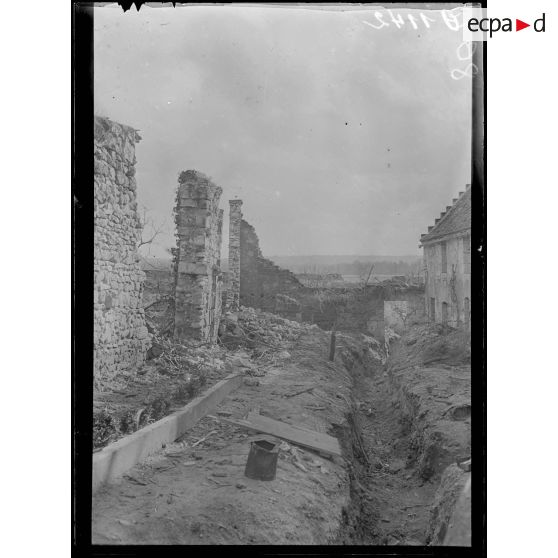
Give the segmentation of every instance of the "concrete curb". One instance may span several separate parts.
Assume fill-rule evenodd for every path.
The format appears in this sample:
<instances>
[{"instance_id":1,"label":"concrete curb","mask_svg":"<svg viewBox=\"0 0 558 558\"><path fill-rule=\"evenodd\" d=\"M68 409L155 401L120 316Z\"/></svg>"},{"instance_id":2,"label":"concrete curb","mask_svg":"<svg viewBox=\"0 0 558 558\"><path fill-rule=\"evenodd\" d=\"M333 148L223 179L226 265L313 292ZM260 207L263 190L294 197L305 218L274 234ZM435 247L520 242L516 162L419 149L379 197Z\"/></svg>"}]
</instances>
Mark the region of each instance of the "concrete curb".
<instances>
[{"instance_id":1,"label":"concrete curb","mask_svg":"<svg viewBox=\"0 0 558 558\"><path fill-rule=\"evenodd\" d=\"M93 494L102 484L115 480L147 456L161 449L163 444L171 443L191 427L201 418L210 412L231 392L240 386L243 376L235 373L228 376L200 396L194 399L183 408L164 418L137 431L132 434L109 445L93 455L93 463L92 486Z\"/></svg>"}]
</instances>

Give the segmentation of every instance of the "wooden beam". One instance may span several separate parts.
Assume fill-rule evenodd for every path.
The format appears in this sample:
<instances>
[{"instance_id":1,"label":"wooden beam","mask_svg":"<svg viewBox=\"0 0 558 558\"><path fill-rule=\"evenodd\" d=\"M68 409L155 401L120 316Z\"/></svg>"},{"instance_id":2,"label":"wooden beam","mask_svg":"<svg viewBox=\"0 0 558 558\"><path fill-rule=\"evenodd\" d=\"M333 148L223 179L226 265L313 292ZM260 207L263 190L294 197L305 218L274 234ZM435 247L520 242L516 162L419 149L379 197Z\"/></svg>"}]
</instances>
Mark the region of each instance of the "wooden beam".
<instances>
[{"instance_id":1,"label":"wooden beam","mask_svg":"<svg viewBox=\"0 0 558 558\"><path fill-rule=\"evenodd\" d=\"M246 420L240 419L218 419L240 426L263 433L268 434L300 446L318 451L327 455L338 456L342 455L339 441L335 438L325 434L317 432L301 427L280 422L260 415L251 411Z\"/></svg>"}]
</instances>

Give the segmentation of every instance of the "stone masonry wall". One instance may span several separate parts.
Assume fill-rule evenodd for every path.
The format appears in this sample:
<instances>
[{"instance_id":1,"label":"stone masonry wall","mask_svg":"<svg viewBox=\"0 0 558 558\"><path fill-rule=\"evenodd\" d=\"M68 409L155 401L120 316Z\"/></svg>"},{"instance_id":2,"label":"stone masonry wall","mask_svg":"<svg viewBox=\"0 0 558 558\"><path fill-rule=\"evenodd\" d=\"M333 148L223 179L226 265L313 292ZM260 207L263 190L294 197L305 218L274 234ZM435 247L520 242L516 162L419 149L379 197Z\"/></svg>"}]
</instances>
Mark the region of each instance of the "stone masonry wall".
<instances>
[{"instance_id":1,"label":"stone masonry wall","mask_svg":"<svg viewBox=\"0 0 558 558\"><path fill-rule=\"evenodd\" d=\"M212 342L216 340L221 313L222 283L222 274L220 268L220 259L223 213L218 207L222 190L203 174L194 170L188 170L181 173L179 177L179 185L176 198L175 218L177 239L177 247L174 252L175 292L174 338L179 339L193 338L203 342Z\"/></svg>"},{"instance_id":2,"label":"stone masonry wall","mask_svg":"<svg viewBox=\"0 0 558 558\"><path fill-rule=\"evenodd\" d=\"M113 122L106 118L95 117L94 158L94 217L95 221L94 240L94 375L97 386L120 371L142 363L150 344L142 304L142 294L144 274L140 267L137 248L141 235L141 225L137 212L135 170L135 143L141 139L133 128Z\"/></svg>"},{"instance_id":3,"label":"stone masonry wall","mask_svg":"<svg viewBox=\"0 0 558 558\"><path fill-rule=\"evenodd\" d=\"M240 305L261 309L270 312L277 312L277 306L283 304L283 298L278 300L276 295L294 295L305 288L291 271L279 267L270 260L263 257L259 245L259 240L253 226L242 219L240 229Z\"/></svg>"},{"instance_id":4,"label":"stone masonry wall","mask_svg":"<svg viewBox=\"0 0 558 558\"><path fill-rule=\"evenodd\" d=\"M241 236L242 206L242 200L230 200L229 227L229 258L228 263L229 267L227 295L227 310L233 312L238 311L240 303L241 265L241 243L240 234Z\"/></svg>"}]
</instances>

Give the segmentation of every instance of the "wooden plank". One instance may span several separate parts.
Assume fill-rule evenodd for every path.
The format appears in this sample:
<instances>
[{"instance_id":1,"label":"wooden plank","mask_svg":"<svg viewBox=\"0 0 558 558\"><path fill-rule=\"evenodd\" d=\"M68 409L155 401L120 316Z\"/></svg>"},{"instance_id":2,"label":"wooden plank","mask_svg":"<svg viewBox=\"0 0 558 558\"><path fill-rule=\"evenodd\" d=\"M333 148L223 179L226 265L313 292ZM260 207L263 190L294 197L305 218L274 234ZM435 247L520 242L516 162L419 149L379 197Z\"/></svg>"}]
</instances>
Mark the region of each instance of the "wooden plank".
<instances>
[{"instance_id":1,"label":"wooden plank","mask_svg":"<svg viewBox=\"0 0 558 558\"><path fill-rule=\"evenodd\" d=\"M228 419L224 419L225 421L260 432L274 436L300 446L312 449L328 455L338 456L342 455L340 446L337 439L328 435L320 433L296 426L277 421L251 412L248 416L247 420L240 419L234 420Z\"/></svg>"},{"instance_id":2,"label":"wooden plank","mask_svg":"<svg viewBox=\"0 0 558 558\"><path fill-rule=\"evenodd\" d=\"M317 437L322 444L330 444L334 447L340 447L337 439L328 435L302 426L285 423L263 416L258 413L250 412L247 421L258 423L256 424L266 424L270 426L277 424L287 426L295 430L300 431L300 434L304 436L306 434Z\"/></svg>"},{"instance_id":3,"label":"wooden plank","mask_svg":"<svg viewBox=\"0 0 558 558\"><path fill-rule=\"evenodd\" d=\"M115 480L147 456L160 450L163 445L174 441L203 417L213 410L230 392L239 387L242 381L242 375L232 374L174 413L127 436L107 446L100 451L93 454L93 469L92 482L93 494L102 484Z\"/></svg>"},{"instance_id":4,"label":"wooden plank","mask_svg":"<svg viewBox=\"0 0 558 558\"><path fill-rule=\"evenodd\" d=\"M335 440L337 439L308 428L299 425L295 425L284 423L280 424L286 424L292 428L299 430L303 433L316 434L320 436L325 436L326 438ZM264 416L257 414L259 413L254 413L250 412L248 415L246 420L251 421L251 419L254 415L257 422L258 418L270 420L274 420Z\"/></svg>"}]
</instances>

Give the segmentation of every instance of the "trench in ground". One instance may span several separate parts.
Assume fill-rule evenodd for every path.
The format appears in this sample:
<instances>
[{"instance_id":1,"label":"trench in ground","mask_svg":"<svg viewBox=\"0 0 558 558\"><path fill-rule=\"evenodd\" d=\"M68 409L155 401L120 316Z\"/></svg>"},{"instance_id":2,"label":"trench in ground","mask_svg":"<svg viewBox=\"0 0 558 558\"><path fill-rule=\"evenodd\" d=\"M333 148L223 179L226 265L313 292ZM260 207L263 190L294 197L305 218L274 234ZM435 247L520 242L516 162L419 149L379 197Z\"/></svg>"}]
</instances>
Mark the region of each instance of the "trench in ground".
<instances>
[{"instance_id":1,"label":"trench in ground","mask_svg":"<svg viewBox=\"0 0 558 558\"><path fill-rule=\"evenodd\" d=\"M347 363L352 379L352 394L346 426L338 434L349 462L350 496L349 504L343 509L343 520L335 544L372 545L425 545L431 506L437 485L421 478L418 471L419 450L413 447L413 434L410 424L393 395L385 367L367 365L357 354L352 354Z\"/></svg>"}]
</instances>

